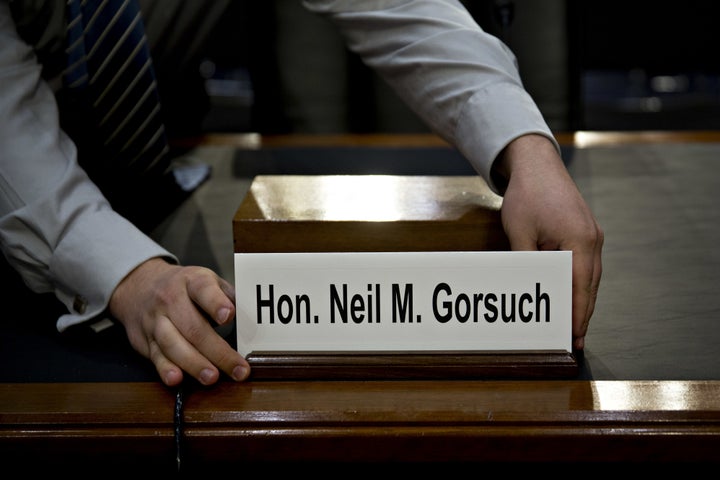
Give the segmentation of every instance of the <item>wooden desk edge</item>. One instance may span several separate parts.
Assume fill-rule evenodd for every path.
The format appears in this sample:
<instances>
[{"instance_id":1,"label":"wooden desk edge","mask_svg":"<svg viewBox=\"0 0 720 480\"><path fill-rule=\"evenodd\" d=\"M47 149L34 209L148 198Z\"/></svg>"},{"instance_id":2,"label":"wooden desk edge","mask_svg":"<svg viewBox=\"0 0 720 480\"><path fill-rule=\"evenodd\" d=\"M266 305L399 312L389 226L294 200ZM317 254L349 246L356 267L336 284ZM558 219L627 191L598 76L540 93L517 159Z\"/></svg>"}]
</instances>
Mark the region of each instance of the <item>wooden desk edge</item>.
<instances>
[{"instance_id":1,"label":"wooden desk edge","mask_svg":"<svg viewBox=\"0 0 720 480\"><path fill-rule=\"evenodd\" d=\"M423 148L446 147L450 145L438 136L431 133L401 134L306 134L262 135L258 133L209 133L198 137L174 139L173 144L182 147L217 146L229 146L241 149L323 147L392 147ZM631 144L666 143L720 143L720 131L708 130L693 130L691 131L592 131L556 132L555 137L560 145L582 148Z\"/></svg>"},{"instance_id":2,"label":"wooden desk edge","mask_svg":"<svg viewBox=\"0 0 720 480\"><path fill-rule=\"evenodd\" d=\"M575 462L717 463L720 446L720 381L651 381L513 380L441 381L400 380L396 381L253 381L237 384L226 381L209 388L185 388L181 427L184 457L191 463L225 464L255 462L389 462L436 463L459 462ZM24 384L0 384L0 456L5 463L34 458L51 458L56 462L85 462L90 455L97 459L137 457L161 459L166 466L175 455L175 392L155 383L108 383Z\"/></svg>"},{"instance_id":3,"label":"wooden desk edge","mask_svg":"<svg viewBox=\"0 0 720 480\"><path fill-rule=\"evenodd\" d=\"M580 367L572 352L557 350L538 351L489 351L387 352L252 352L246 357L252 368L252 378L260 380L408 380L507 379L566 379L576 377Z\"/></svg>"}]
</instances>

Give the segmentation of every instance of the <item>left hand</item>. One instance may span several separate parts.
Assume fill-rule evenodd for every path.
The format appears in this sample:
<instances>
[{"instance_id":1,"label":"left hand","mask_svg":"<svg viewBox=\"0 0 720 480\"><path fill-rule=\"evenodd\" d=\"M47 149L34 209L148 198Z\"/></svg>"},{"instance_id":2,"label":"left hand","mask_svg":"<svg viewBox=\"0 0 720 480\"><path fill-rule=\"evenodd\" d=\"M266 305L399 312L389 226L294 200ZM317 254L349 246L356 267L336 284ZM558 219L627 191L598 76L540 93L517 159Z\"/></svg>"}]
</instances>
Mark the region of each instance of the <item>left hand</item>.
<instances>
[{"instance_id":1,"label":"left hand","mask_svg":"<svg viewBox=\"0 0 720 480\"><path fill-rule=\"evenodd\" d=\"M548 138L538 135L526 135L515 140L507 146L497 164L498 171L508 179L501 212L503 225L512 250L572 250L572 325L573 349L583 350L590 319L594 311L602 272L601 252L604 240L604 233L577 188L555 147Z\"/></svg>"}]
</instances>

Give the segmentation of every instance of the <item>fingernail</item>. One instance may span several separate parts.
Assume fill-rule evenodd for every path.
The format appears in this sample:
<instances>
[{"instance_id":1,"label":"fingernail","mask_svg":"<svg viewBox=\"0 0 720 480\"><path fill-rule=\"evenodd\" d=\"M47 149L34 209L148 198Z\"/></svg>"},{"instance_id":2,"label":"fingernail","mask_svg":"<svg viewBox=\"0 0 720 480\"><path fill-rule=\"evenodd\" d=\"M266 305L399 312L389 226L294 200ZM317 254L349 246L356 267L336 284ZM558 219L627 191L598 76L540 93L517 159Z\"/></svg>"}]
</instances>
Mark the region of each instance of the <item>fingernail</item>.
<instances>
[{"instance_id":1,"label":"fingernail","mask_svg":"<svg viewBox=\"0 0 720 480\"><path fill-rule=\"evenodd\" d=\"M215 380L215 373L213 370L209 369L203 369L200 373L200 380L204 385L208 385L213 383Z\"/></svg>"},{"instance_id":2,"label":"fingernail","mask_svg":"<svg viewBox=\"0 0 720 480\"><path fill-rule=\"evenodd\" d=\"M242 366L237 366L233 369L232 374L232 378L236 381L243 381L248 375L248 369Z\"/></svg>"},{"instance_id":3,"label":"fingernail","mask_svg":"<svg viewBox=\"0 0 720 480\"><path fill-rule=\"evenodd\" d=\"M182 380L182 373L178 370L168 370L164 375L163 380L166 385L170 386L174 386L179 384Z\"/></svg>"},{"instance_id":4,"label":"fingernail","mask_svg":"<svg viewBox=\"0 0 720 480\"><path fill-rule=\"evenodd\" d=\"M228 308L222 307L218 312L218 320L219 324L224 325L230 318L230 309Z\"/></svg>"}]
</instances>

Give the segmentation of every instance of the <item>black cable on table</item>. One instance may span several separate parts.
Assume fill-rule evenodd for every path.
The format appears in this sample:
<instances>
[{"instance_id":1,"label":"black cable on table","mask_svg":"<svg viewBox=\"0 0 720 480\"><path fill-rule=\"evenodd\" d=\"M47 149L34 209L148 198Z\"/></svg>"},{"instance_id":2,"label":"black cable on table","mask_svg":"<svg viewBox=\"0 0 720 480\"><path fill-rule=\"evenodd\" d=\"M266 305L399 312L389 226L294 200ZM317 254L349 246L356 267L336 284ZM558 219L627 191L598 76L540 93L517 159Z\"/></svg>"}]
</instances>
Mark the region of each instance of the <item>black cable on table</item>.
<instances>
[{"instance_id":1,"label":"black cable on table","mask_svg":"<svg viewBox=\"0 0 720 480\"><path fill-rule=\"evenodd\" d=\"M176 454L176 464L178 473L181 473L182 457L183 425L183 410L184 394L182 384L178 389L176 395L174 411L174 434Z\"/></svg>"}]
</instances>

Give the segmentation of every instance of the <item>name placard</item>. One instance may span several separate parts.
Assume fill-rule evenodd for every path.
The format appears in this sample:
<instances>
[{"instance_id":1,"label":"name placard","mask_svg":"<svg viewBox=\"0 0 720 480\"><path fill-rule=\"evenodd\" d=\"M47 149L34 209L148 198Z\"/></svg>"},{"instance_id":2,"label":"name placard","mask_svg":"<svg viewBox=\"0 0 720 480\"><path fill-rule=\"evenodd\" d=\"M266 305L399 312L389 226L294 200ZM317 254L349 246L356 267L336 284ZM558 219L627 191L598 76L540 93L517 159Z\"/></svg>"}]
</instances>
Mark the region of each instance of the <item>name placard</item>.
<instances>
[{"instance_id":1,"label":"name placard","mask_svg":"<svg viewBox=\"0 0 720 480\"><path fill-rule=\"evenodd\" d=\"M237 314L237 349L244 357L255 351L271 352L462 351L488 351L571 350L571 251L531 252L494 252L361 252L319 253L235 253L235 275Z\"/></svg>"}]
</instances>

